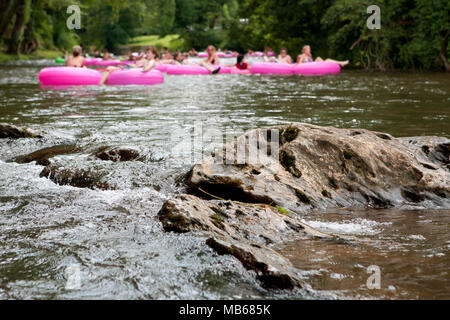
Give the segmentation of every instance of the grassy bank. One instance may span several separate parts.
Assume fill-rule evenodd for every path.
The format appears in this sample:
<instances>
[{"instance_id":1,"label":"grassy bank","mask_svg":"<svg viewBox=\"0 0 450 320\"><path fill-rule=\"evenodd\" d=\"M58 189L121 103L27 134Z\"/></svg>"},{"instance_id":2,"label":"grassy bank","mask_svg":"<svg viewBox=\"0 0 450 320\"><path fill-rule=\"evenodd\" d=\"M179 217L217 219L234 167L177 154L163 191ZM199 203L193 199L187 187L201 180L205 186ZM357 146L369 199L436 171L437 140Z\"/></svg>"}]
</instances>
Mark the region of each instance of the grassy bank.
<instances>
[{"instance_id":1,"label":"grassy bank","mask_svg":"<svg viewBox=\"0 0 450 320\"><path fill-rule=\"evenodd\" d=\"M40 49L35 52L29 55L19 54L20 55L8 54L2 51L0 51L0 64L5 62L19 60L25 60L46 59L54 59L63 55L60 51L54 50Z\"/></svg>"},{"instance_id":2,"label":"grassy bank","mask_svg":"<svg viewBox=\"0 0 450 320\"><path fill-rule=\"evenodd\" d=\"M179 35L175 34L171 34L161 38L157 35L152 35L140 36L133 38L130 42L120 47L141 47L154 46L160 49L163 47L168 47L170 51L175 51L184 48L184 41Z\"/></svg>"}]
</instances>

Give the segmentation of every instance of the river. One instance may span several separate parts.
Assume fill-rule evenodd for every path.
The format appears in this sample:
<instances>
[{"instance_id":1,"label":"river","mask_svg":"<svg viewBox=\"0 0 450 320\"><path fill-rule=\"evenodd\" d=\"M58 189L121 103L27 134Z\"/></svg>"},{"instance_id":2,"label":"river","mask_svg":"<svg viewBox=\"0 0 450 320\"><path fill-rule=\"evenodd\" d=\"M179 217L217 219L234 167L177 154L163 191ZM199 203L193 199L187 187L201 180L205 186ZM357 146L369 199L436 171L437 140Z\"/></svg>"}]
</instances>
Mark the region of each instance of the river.
<instances>
[{"instance_id":1,"label":"river","mask_svg":"<svg viewBox=\"0 0 450 320\"><path fill-rule=\"evenodd\" d=\"M43 60L0 65L0 121L33 129L43 134L45 139L0 140L0 299L241 299L245 298L332 299L341 298L450 299L450 261L449 210L334 210L313 213L301 218L317 229L345 236L345 241L310 239L299 242L287 242L276 247L301 271L308 286L294 291L270 291L263 288L235 257L218 255L204 243L205 239L199 234L165 234L156 214L164 202L184 189L176 181L187 172L201 149L174 158L173 151L180 144L173 133L212 129L236 135L253 128L293 122L302 122L346 128L362 128L390 133L397 137L429 135L450 137L450 75L441 73L377 73L344 70L340 75L320 77L243 75L191 76L165 76L165 83L155 86L85 87L56 90L40 87L37 75L42 67L53 64ZM117 186L114 190L92 190L59 185L39 176L43 166L10 162L11 158L49 146L65 143L92 147L111 146L129 146L146 156L144 161L115 163L110 174ZM84 164L86 154L57 156L58 161ZM379 270L380 288L368 288L367 282L374 269ZM76 287L67 286L69 273L80 278Z\"/></svg>"}]
</instances>

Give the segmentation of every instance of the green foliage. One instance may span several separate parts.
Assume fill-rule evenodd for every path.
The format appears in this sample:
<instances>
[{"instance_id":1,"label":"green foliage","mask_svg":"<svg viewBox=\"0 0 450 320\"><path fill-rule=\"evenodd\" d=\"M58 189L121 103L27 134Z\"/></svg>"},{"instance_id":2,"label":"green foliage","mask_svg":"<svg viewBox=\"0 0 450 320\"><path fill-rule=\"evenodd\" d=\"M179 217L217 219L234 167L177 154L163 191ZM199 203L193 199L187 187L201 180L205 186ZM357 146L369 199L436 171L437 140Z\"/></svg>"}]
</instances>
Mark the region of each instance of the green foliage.
<instances>
[{"instance_id":1,"label":"green foliage","mask_svg":"<svg viewBox=\"0 0 450 320\"><path fill-rule=\"evenodd\" d=\"M322 20L323 26L329 30L328 43L330 43L331 54L341 58L345 57L353 60L356 65L383 70L394 68L423 69L433 69L442 68L448 60L449 50L448 41L450 26L449 14L450 10L450 2L443 0L389 0L385 1L379 0L337 0L327 11ZM369 30L366 26L367 14L362 9L372 4L378 5L381 9L381 30Z\"/></svg>"},{"instance_id":2,"label":"green foliage","mask_svg":"<svg viewBox=\"0 0 450 320\"><path fill-rule=\"evenodd\" d=\"M161 50L162 47L166 47L172 52L176 51L185 46L184 41L179 35L174 34L170 34L163 37L157 35L139 36L132 39L127 43L128 46L133 47L143 47L154 46Z\"/></svg>"},{"instance_id":3,"label":"green foliage","mask_svg":"<svg viewBox=\"0 0 450 320\"><path fill-rule=\"evenodd\" d=\"M113 50L117 44L126 42L133 36L137 35L137 28L141 26L143 22L143 14L146 8L142 1L126 1L110 0L106 1L102 0L95 0L91 2L88 10L84 10L82 29L80 33L84 46L92 45L98 48L106 48L109 50Z\"/></svg>"},{"instance_id":4,"label":"green foliage","mask_svg":"<svg viewBox=\"0 0 450 320\"><path fill-rule=\"evenodd\" d=\"M353 66L382 70L394 69L449 70L450 1L444 0L224 0L4 0L0 2L0 46L15 54L21 53L30 54L40 48L67 50L78 42L86 47L114 49L119 45L127 43L138 36L157 35L162 39L167 35L178 34L181 38L169 46L178 45L180 49L196 48L201 50L211 43L220 48L244 52L249 49L262 50L266 45L277 51L282 47L286 47L294 60L305 44L311 45L314 57L331 58L339 60L349 59ZM82 13L81 30L70 31L66 25L68 5L79 5ZM381 9L381 30L368 30L366 23L369 16L366 10L369 5L378 5Z\"/></svg>"}]
</instances>

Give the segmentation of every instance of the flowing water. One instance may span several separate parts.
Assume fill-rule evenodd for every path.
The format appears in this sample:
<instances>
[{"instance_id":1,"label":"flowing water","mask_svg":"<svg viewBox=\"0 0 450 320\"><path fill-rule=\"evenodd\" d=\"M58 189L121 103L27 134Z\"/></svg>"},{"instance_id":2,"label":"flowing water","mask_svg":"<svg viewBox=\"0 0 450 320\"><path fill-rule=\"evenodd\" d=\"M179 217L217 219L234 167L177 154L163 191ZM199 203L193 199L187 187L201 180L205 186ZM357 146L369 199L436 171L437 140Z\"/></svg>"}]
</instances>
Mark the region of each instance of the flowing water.
<instances>
[{"instance_id":1,"label":"flowing water","mask_svg":"<svg viewBox=\"0 0 450 320\"><path fill-rule=\"evenodd\" d=\"M254 128L297 121L346 128L363 128L386 132L396 136L412 136L427 135L450 136L450 76L445 74L343 72L339 75L322 77L238 75L194 76L166 76L165 83L157 86L87 87L58 89L40 88L37 76L42 66L51 65L50 61L33 61L0 66L0 121L31 128L43 134L45 139L0 140L0 299L170 299L251 298L331 299L336 298L450 298L449 249L450 210L372 210L362 211L340 210L313 213L301 218L318 229L344 236L343 240L336 241L309 239L293 243L288 241L276 247L301 271L308 286L299 290L275 292L265 290L237 260L230 256L219 256L204 244L205 240L200 234L175 234L163 232L157 213L164 201L183 189L175 182L193 164L200 149L174 156L174 150L187 143L176 139L180 131L195 134L199 128L237 134ZM97 161L95 167L108 169L116 189L104 191L61 186L38 176L43 167L34 163L20 164L8 161L13 157L58 144L76 144L84 147L119 146L133 147L146 157L143 161L116 163ZM380 269L380 289L367 287L369 265ZM86 153L56 157L61 163L86 165Z\"/></svg>"}]
</instances>

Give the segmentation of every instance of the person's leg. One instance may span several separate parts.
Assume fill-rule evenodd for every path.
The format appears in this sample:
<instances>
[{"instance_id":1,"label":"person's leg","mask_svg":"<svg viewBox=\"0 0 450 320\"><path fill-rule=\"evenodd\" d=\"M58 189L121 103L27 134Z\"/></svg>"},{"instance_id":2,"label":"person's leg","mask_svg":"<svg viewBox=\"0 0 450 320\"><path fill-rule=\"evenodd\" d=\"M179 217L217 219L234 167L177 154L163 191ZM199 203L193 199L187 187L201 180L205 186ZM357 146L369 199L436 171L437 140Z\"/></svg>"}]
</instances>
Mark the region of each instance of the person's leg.
<instances>
[{"instance_id":1,"label":"person's leg","mask_svg":"<svg viewBox=\"0 0 450 320\"><path fill-rule=\"evenodd\" d=\"M203 61L199 64L204 67L211 72L213 73L211 74L216 74L220 71L221 67L219 65L219 67L215 69L209 64Z\"/></svg>"},{"instance_id":2,"label":"person's leg","mask_svg":"<svg viewBox=\"0 0 450 320\"><path fill-rule=\"evenodd\" d=\"M99 84L100 86L104 85L109 76L112 71L115 71L120 69L121 68L113 67L108 67L104 74L103 75L101 80Z\"/></svg>"},{"instance_id":3,"label":"person's leg","mask_svg":"<svg viewBox=\"0 0 450 320\"><path fill-rule=\"evenodd\" d=\"M204 61L202 61L199 65L207 69L212 72L214 70L209 63L207 63Z\"/></svg>"},{"instance_id":4,"label":"person's leg","mask_svg":"<svg viewBox=\"0 0 450 320\"><path fill-rule=\"evenodd\" d=\"M315 60L316 62L320 62L324 61L321 57L317 57Z\"/></svg>"},{"instance_id":5,"label":"person's leg","mask_svg":"<svg viewBox=\"0 0 450 320\"><path fill-rule=\"evenodd\" d=\"M343 61L339 61L331 59L327 59L324 61L331 62L338 64L343 67L349 64L349 60Z\"/></svg>"},{"instance_id":6,"label":"person's leg","mask_svg":"<svg viewBox=\"0 0 450 320\"><path fill-rule=\"evenodd\" d=\"M111 71L107 70L109 71L105 71L99 84L101 86L103 86L105 83L110 74Z\"/></svg>"}]
</instances>

